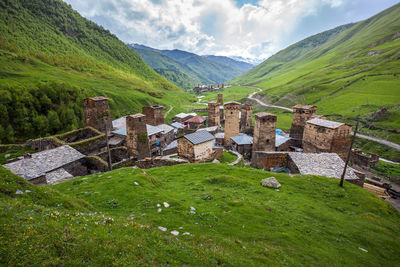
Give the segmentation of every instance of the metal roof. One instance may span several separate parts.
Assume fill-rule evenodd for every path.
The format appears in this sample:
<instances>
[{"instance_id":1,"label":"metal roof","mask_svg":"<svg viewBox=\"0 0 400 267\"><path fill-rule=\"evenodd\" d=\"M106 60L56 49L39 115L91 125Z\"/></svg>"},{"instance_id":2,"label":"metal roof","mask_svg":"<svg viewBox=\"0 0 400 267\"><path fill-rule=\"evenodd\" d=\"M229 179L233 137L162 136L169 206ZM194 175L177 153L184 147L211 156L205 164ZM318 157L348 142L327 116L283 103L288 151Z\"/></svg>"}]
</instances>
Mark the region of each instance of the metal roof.
<instances>
[{"instance_id":1,"label":"metal roof","mask_svg":"<svg viewBox=\"0 0 400 267\"><path fill-rule=\"evenodd\" d=\"M25 158L15 162L9 163L4 165L4 167L10 170L15 174L19 176L23 177L28 180L31 180L46 174L47 173L57 169L85 157L86 156L68 145L32 154L31 158Z\"/></svg>"},{"instance_id":2,"label":"metal roof","mask_svg":"<svg viewBox=\"0 0 400 267\"><path fill-rule=\"evenodd\" d=\"M237 144L240 145L249 145L253 144L253 137L250 136L245 134L240 134L239 136L235 136L231 137L231 140Z\"/></svg>"},{"instance_id":3,"label":"metal roof","mask_svg":"<svg viewBox=\"0 0 400 267\"><path fill-rule=\"evenodd\" d=\"M214 140L215 138L213 135L206 131L199 131L189 134L185 135L184 138L185 138L194 145L203 143L209 141Z\"/></svg>"},{"instance_id":4,"label":"metal roof","mask_svg":"<svg viewBox=\"0 0 400 267\"><path fill-rule=\"evenodd\" d=\"M306 122L311 124L320 126L333 129L337 128L345 124L333 121L326 120L315 118L308 121Z\"/></svg>"}]
</instances>

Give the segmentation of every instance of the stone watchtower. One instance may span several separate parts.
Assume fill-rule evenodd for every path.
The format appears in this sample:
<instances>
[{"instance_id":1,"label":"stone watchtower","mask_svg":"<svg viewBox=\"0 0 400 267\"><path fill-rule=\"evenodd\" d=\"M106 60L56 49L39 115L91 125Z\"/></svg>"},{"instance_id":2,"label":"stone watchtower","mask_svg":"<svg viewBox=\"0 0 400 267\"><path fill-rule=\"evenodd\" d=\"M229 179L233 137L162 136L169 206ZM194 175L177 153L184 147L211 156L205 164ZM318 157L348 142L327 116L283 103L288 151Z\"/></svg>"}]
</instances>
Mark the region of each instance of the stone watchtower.
<instances>
[{"instance_id":1,"label":"stone watchtower","mask_svg":"<svg viewBox=\"0 0 400 267\"><path fill-rule=\"evenodd\" d=\"M317 112L317 107L309 105L301 105L299 104L293 107L293 118L291 127L290 132L290 137L294 139L295 141L295 145L297 146L301 146L303 138L304 127L305 127L307 121L311 119L313 115Z\"/></svg>"},{"instance_id":2,"label":"stone watchtower","mask_svg":"<svg viewBox=\"0 0 400 267\"><path fill-rule=\"evenodd\" d=\"M209 127L214 126L220 126L220 105L216 102L213 101L208 103L208 125Z\"/></svg>"},{"instance_id":3,"label":"stone watchtower","mask_svg":"<svg viewBox=\"0 0 400 267\"><path fill-rule=\"evenodd\" d=\"M162 124L164 124L164 117L163 110L163 106L157 105L153 106L142 107L142 112L146 117L146 123L150 125L156 126Z\"/></svg>"},{"instance_id":4,"label":"stone watchtower","mask_svg":"<svg viewBox=\"0 0 400 267\"><path fill-rule=\"evenodd\" d=\"M217 102L219 105L223 105L223 94L218 94Z\"/></svg>"},{"instance_id":5,"label":"stone watchtower","mask_svg":"<svg viewBox=\"0 0 400 267\"><path fill-rule=\"evenodd\" d=\"M221 124L224 120L224 110L221 106L223 105L223 94L218 94L218 97L217 102L220 106L220 122Z\"/></svg>"},{"instance_id":6,"label":"stone watchtower","mask_svg":"<svg viewBox=\"0 0 400 267\"><path fill-rule=\"evenodd\" d=\"M151 156L149 143L146 124L145 115L138 113L140 114L130 115L126 117L127 144L127 148L130 155L137 157L138 160Z\"/></svg>"},{"instance_id":7,"label":"stone watchtower","mask_svg":"<svg viewBox=\"0 0 400 267\"><path fill-rule=\"evenodd\" d=\"M239 122L240 118L239 117L239 113L241 108L241 104L239 102L231 101L233 102L228 102L224 104L225 114L225 122L224 133L225 145L229 145L233 141L231 141L230 137L237 136L239 135L240 124Z\"/></svg>"},{"instance_id":8,"label":"stone watchtower","mask_svg":"<svg viewBox=\"0 0 400 267\"><path fill-rule=\"evenodd\" d=\"M240 129L240 131L244 131L250 129L252 125L252 116L253 106L248 104L243 104L241 110Z\"/></svg>"},{"instance_id":9,"label":"stone watchtower","mask_svg":"<svg viewBox=\"0 0 400 267\"><path fill-rule=\"evenodd\" d=\"M84 125L85 127L89 126L94 128L100 131L100 132L105 133L107 128L109 134L112 129L112 125L110 112L109 108L108 99L104 97L99 96L95 97L88 98L84 100Z\"/></svg>"},{"instance_id":10,"label":"stone watchtower","mask_svg":"<svg viewBox=\"0 0 400 267\"><path fill-rule=\"evenodd\" d=\"M255 115L255 124L253 142L253 152L258 151L275 151L276 127L276 123L277 119L276 115L268 113L262 112Z\"/></svg>"}]
</instances>

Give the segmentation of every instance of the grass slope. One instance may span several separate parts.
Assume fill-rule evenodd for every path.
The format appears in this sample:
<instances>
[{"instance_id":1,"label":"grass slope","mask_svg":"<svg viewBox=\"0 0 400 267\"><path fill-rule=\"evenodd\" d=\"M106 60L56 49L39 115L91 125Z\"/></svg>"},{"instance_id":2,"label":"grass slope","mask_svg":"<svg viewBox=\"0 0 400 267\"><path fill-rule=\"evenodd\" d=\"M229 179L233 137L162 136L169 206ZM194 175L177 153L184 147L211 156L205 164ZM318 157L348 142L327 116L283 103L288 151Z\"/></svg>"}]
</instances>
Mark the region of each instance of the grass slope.
<instances>
[{"instance_id":1,"label":"grass slope","mask_svg":"<svg viewBox=\"0 0 400 267\"><path fill-rule=\"evenodd\" d=\"M189 164L145 170L126 168L106 173L77 178L52 187L36 187L25 182L1 168L1 213L0 220L2 231L0 246L2 265L46 265L51 264L74 265L180 265L201 266L208 265L245 266L266 265L393 266L400 260L399 227L400 215L392 206L360 188L346 183L344 188L339 188L337 179L308 176L291 177L284 174L274 174L282 185L280 192L259 186L260 179L270 176L268 172L253 169L233 167L222 164ZM16 190L32 190L23 194L15 195ZM171 232L175 229L181 233L175 238ZM167 232L159 231L158 226L167 227ZM158 212L157 204L161 204L162 211ZM170 207L164 208L163 202L169 203ZM181 235L187 231L192 235ZM358 248L367 249L367 253Z\"/></svg>"},{"instance_id":2,"label":"grass slope","mask_svg":"<svg viewBox=\"0 0 400 267\"><path fill-rule=\"evenodd\" d=\"M399 111L398 103L400 103L399 59L400 55L400 39L398 35L400 24L400 3L375 16L354 25L346 25L324 33L306 39L280 52L253 69L232 81L240 84L249 83L264 89L261 94L270 102L289 107L297 103L312 104L318 106L320 114L334 115L338 114L340 120L349 122L360 114L364 122L362 132L370 132L368 128L381 128L374 134L399 142L399 138L394 129L400 129L399 121L396 116ZM390 107L390 116L381 120L371 122L371 115L382 107Z\"/></svg>"},{"instance_id":3,"label":"grass slope","mask_svg":"<svg viewBox=\"0 0 400 267\"><path fill-rule=\"evenodd\" d=\"M117 116L139 111L142 106L155 103L160 103L167 106L172 105L179 111L181 104L189 101L190 97L179 88L158 74L147 65L140 56L107 30L83 18L68 5L60 0L16 0L8 1L0 0L0 67L0 90L11 91L21 90L28 93L33 89L40 91L41 85L57 83L61 88L63 83L68 87L74 87L88 95L104 95L111 98L112 116ZM58 111L60 107L53 105L44 109L36 107L32 104L22 104L21 109L25 111L28 123L34 124L33 114L46 117L50 110ZM10 113L15 112L8 112L8 118L0 122L5 130L9 124L14 127L19 124L14 121ZM17 137L30 137L36 133L19 131ZM73 108L73 103L62 103L68 108ZM75 116L83 112L82 110L75 112ZM56 85L54 90L59 90Z\"/></svg>"}]
</instances>

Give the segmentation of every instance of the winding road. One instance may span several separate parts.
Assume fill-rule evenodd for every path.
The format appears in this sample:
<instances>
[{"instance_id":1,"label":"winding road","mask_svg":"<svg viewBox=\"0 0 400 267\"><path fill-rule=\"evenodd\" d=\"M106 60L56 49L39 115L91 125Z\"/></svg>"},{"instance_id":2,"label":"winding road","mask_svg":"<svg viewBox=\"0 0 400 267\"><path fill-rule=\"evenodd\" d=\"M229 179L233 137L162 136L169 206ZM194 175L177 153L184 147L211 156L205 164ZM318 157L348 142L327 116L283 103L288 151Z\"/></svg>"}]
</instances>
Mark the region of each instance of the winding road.
<instances>
[{"instance_id":1,"label":"winding road","mask_svg":"<svg viewBox=\"0 0 400 267\"><path fill-rule=\"evenodd\" d=\"M368 140L376 142L390 147L400 151L400 145L393 142L365 135L357 133L357 137ZM286 107L273 105L267 104L258 99L257 100L254 96L259 92L263 90L262 89L257 87L249 86L244 86L244 87L256 89L258 91L252 92L254 93L249 94L248 99L256 101L258 103L263 106L268 107L281 109L293 112L293 110L289 108ZM390 162L392 162L388 160L384 160L382 161Z\"/></svg>"}]
</instances>

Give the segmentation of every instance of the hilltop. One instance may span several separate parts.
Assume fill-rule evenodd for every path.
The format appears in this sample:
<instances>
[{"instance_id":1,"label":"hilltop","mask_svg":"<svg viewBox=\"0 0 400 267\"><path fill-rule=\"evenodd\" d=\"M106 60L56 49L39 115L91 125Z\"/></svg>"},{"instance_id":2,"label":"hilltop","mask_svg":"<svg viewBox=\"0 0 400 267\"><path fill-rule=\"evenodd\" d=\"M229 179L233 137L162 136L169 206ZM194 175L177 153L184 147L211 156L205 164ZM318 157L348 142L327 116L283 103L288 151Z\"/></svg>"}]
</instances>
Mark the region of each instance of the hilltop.
<instances>
[{"instance_id":1,"label":"hilltop","mask_svg":"<svg viewBox=\"0 0 400 267\"><path fill-rule=\"evenodd\" d=\"M129 44L130 47L140 54L143 59L157 72L176 84L186 89L191 89L199 83L204 84L217 84L225 82L239 75L253 67L251 64L226 57L209 55L207 56L200 56L193 53L175 49L176 50L160 50L138 44Z\"/></svg>"},{"instance_id":2,"label":"hilltop","mask_svg":"<svg viewBox=\"0 0 400 267\"><path fill-rule=\"evenodd\" d=\"M248 84L264 89L260 94L265 101L279 105L290 107L298 103L318 105L320 114L325 114L337 119L350 122L359 114L362 119L364 132L371 133L398 143L400 139L399 134L395 132L400 128L399 120L400 114L400 104L399 58L400 36L399 32L400 24L400 3L364 21L354 24L346 25L311 37L297 43L281 51L253 69L232 81L241 84ZM378 113L382 107L388 108L387 112Z\"/></svg>"},{"instance_id":3,"label":"hilltop","mask_svg":"<svg viewBox=\"0 0 400 267\"><path fill-rule=\"evenodd\" d=\"M398 263L400 243L398 239L400 216L389 204L360 188L346 183L344 189L338 188L338 180L312 176L289 176L285 174L273 174L283 184L279 191L259 186L260 180L272 174L260 170L232 167L222 164L190 164L184 165L143 170L135 168L126 168L107 173L98 174L77 178L55 186L38 187L29 184L1 168L1 197L2 215L0 221L3 228L1 239L1 263L10 265L23 264L104 265L130 265L134 263L158 265L164 264L179 265L291 265L339 265L389 266ZM179 231L175 237L171 231ZM19 189L22 193L16 194Z\"/></svg>"},{"instance_id":4,"label":"hilltop","mask_svg":"<svg viewBox=\"0 0 400 267\"><path fill-rule=\"evenodd\" d=\"M157 103L175 107L179 112L182 103L188 102L191 98L180 89L150 68L140 56L107 30L84 18L62 0L25 0L5 1L1 0L0 5L0 67L0 87L2 98L0 109L2 115L0 125L0 141L13 142L14 138L23 139L72 129L81 126L83 113L82 108L83 99L88 96L101 95L110 97L111 109L114 117L140 111L142 106Z\"/></svg>"}]
</instances>

